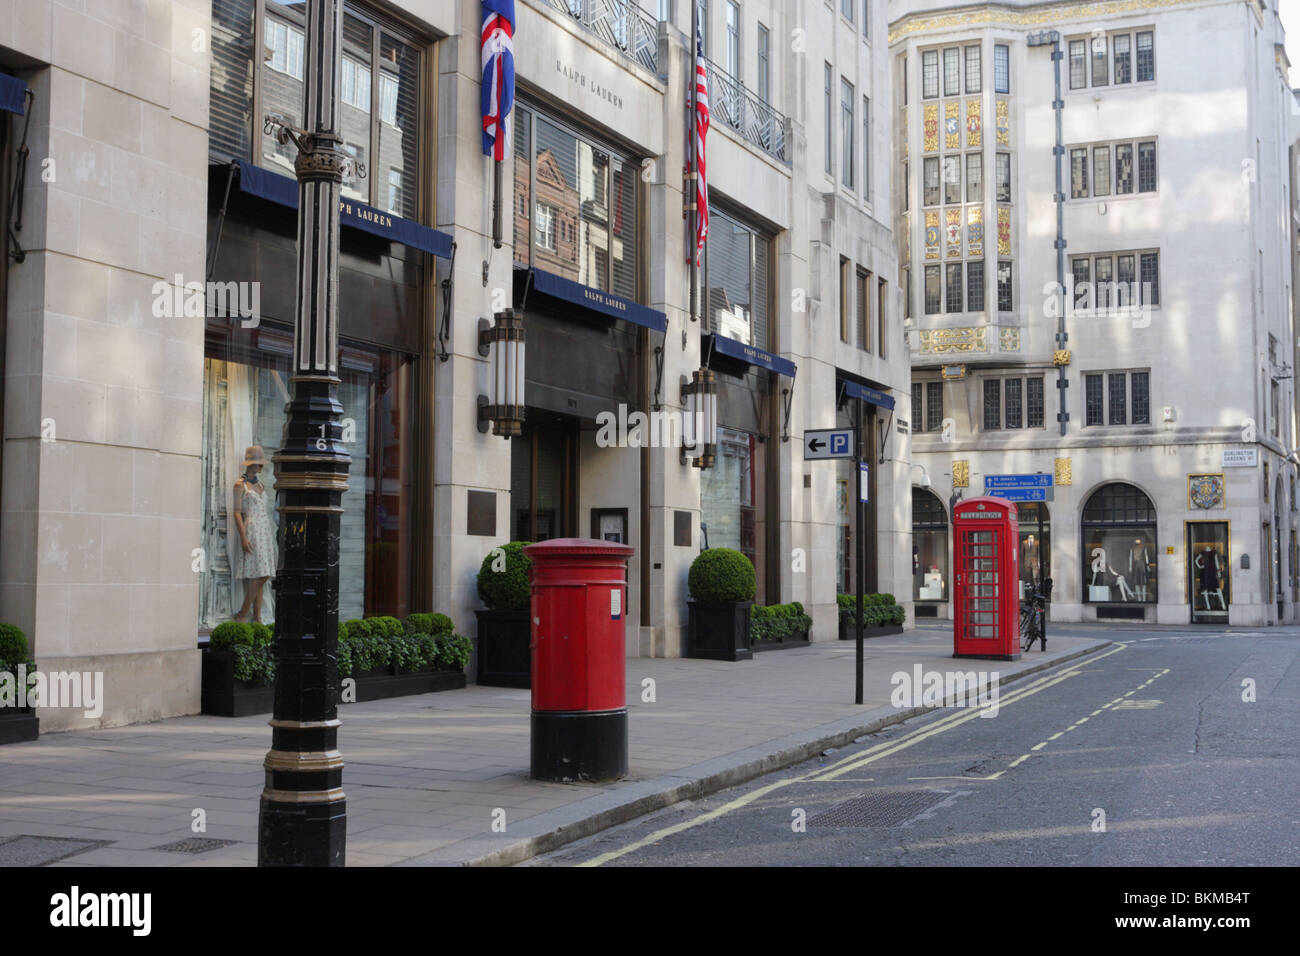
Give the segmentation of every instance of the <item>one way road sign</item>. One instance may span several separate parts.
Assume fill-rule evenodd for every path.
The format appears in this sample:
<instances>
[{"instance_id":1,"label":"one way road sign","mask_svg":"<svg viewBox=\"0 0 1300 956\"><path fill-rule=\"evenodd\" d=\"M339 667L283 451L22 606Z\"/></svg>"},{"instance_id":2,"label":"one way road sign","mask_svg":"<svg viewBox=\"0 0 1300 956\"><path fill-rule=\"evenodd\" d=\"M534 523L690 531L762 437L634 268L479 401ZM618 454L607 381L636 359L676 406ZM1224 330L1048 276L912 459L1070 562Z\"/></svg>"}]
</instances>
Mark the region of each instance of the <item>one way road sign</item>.
<instances>
[{"instance_id":1,"label":"one way road sign","mask_svg":"<svg viewBox=\"0 0 1300 956\"><path fill-rule=\"evenodd\" d=\"M804 460L833 459L845 459L853 457L853 429L827 429L804 431Z\"/></svg>"}]
</instances>

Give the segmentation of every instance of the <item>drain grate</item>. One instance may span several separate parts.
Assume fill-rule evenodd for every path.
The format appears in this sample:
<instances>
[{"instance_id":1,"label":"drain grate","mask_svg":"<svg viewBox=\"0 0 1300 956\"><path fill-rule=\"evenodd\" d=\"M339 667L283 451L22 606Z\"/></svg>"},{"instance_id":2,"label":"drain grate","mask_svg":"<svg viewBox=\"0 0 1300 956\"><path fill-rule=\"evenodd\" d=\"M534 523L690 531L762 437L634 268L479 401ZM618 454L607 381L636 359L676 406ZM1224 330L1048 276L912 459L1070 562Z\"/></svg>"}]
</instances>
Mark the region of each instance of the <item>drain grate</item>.
<instances>
[{"instance_id":1,"label":"drain grate","mask_svg":"<svg viewBox=\"0 0 1300 956\"><path fill-rule=\"evenodd\" d=\"M0 840L0 867L15 866L30 867L43 866L71 856L104 846L108 841L104 841L25 835Z\"/></svg>"},{"instance_id":2,"label":"drain grate","mask_svg":"<svg viewBox=\"0 0 1300 956\"><path fill-rule=\"evenodd\" d=\"M201 837L195 837L152 848L161 851L196 854L231 845L238 841Z\"/></svg>"},{"instance_id":3,"label":"drain grate","mask_svg":"<svg viewBox=\"0 0 1300 956\"><path fill-rule=\"evenodd\" d=\"M952 796L950 792L925 790L919 791L868 794L851 798L833 806L808 820L808 827L846 827L887 828L901 826L936 808Z\"/></svg>"}]
</instances>

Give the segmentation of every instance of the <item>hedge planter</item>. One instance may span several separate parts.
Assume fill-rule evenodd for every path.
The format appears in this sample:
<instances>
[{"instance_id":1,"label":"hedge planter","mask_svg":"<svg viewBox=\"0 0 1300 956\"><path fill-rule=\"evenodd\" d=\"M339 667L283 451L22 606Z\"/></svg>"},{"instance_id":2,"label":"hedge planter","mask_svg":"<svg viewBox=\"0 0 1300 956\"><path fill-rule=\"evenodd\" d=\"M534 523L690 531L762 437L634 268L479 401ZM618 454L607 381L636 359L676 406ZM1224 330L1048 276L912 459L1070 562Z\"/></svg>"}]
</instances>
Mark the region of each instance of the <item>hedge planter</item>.
<instances>
[{"instance_id":1,"label":"hedge planter","mask_svg":"<svg viewBox=\"0 0 1300 956\"><path fill-rule=\"evenodd\" d=\"M265 684L234 679L234 656L228 651L206 651L202 654L201 713L215 716L238 717L268 713L273 711L274 687ZM466 677L463 671L440 671L429 669L397 674L390 667L372 669L352 675L356 682L356 703L462 688L466 686Z\"/></svg>"},{"instance_id":2,"label":"hedge planter","mask_svg":"<svg viewBox=\"0 0 1300 956\"><path fill-rule=\"evenodd\" d=\"M39 721L31 707L22 708L6 708L0 709L0 745L37 740L39 731Z\"/></svg>"},{"instance_id":3,"label":"hedge planter","mask_svg":"<svg viewBox=\"0 0 1300 956\"><path fill-rule=\"evenodd\" d=\"M902 634L904 630L903 625L899 624L889 625L864 625L863 632L864 638L869 638ZM853 619L841 616L839 620L839 640L856 640L856 626Z\"/></svg>"},{"instance_id":4,"label":"hedge planter","mask_svg":"<svg viewBox=\"0 0 1300 956\"><path fill-rule=\"evenodd\" d=\"M531 688L531 632L528 609L516 610L480 610L475 612L478 623L477 658L477 681L480 685L520 688Z\"/></svg>"},{"instance_id":5,"label":"hedge planter","mask_svg":"<svg viewBox=\"0 0 1300 956\"><path fill-rule=\"evenodd\" d=\"M811 646L809 630L802 630L789 637L772 640L757 641L752 643L751 650L755 653L771 650Z\"/></svg>"},{"instance_id":6,"label":"hedge planter","mask_svg":"<svg viewBox=\"0 0 1300 956\"><path fill-rule=\"evenodd\" d=\"M721 603L707 603L699 601L688 601L688 655L693 658L731 661L752 660L750 625L750 611L753 601L741 601Z\"/></svg>"}]
</instances>

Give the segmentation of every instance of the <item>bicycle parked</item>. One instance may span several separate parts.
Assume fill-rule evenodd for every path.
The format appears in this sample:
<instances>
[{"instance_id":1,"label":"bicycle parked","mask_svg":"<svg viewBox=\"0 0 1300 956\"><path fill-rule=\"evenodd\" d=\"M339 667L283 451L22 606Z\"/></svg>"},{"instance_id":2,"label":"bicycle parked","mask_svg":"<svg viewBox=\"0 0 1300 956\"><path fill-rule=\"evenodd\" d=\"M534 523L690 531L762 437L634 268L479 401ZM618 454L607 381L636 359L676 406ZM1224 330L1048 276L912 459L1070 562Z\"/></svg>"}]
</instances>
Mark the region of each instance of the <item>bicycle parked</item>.
<instances>
[{"instance_id":1,"label":"bicycle parked","mask_svg":"<svg viewBox=\"0 0 1300 956\"><path fill-rule=\"evenodd\" d=\"M1025 600L1020 605L1020 635L1023 652L1029 652L1036 641L1040 643L1040 650L1045 652L1046 644L1045 624L1046 616L1046 607L1049 600L1053 582L1048 578L1043 583L1042 592L1032 586Z\"/></svg>"}]
</instances>

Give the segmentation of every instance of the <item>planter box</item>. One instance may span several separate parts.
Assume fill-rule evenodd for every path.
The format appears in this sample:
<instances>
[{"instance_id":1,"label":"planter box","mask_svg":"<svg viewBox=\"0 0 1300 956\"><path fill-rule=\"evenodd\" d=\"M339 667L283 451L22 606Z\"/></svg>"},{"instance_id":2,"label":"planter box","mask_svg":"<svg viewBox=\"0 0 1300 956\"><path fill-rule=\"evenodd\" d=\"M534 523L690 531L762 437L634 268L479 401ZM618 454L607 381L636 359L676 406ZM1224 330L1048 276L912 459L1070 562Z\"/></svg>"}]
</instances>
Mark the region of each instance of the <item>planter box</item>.
<instances>
[{"instance_id":1,"label":"planter box","mask_svg":"<svg viewBox=\"0 0 1300 956\"><path fill-rule=\"evenodd\" d=\"M233 674L234 662L232 653L204 651L202 658L201 712L208 715L234 717L272 713L274 700L274 688L263 684L235 680ZM466 686L466 677L463 671L441 671L427 670L394 674L391 669L372 669L354 676L356 681L356 702L362 702L462 688Z\"/></svg>"},{"instance_id":2,"label":"planter box","mask_svg":"<svg viewBox=\"0 0 1300 956\"><path fill-rule=\"evenodd\" d=\"M22 708L6 708L0 709L0 745L37 740L39 731L39 721L31 707Z\"/></svg>"},{"instance_id":3,"label":"planter box","mask_svg":"<svg viewBox=\"0 0 1300 956\"><path fill-rule=\"evenodd\" d=\"M869 638L902 634L904 629L902 624L893 624L877 626L864 626L863 630L864 638ZM856 625L850 621L840 616L839 623L839 640L856 640Z\"/></svg>"},{"instance_id":4,"label":"planter box","mask_svg":"<svg viewBox=\"0 0 1300 956\"><path fill-rule=\"evenodd\" d=\"M751 601L716 604L688 601L688 656L699 659L735 661L752 659L750 624Z\"/></svg>"},{"instance_id":5,"label":"planter box","mask_svg":"<svg viewBox=\"0 0 1300 956\"><path fill-rule=\"evenodd\" d=\"M805 630L792 637L773 641L755 641L751 643L751 651L755 653L772 650L810 646L809 632Z\"/></svg>"},{"instance_id":6,"label":"planter box","mask_svg":"<svg viewBox=\"0 0 1300 956\"><path fill-rule=\"evenodd\" d=\"M477 650L477 681L480 685L520 688L531 688L531 630L528 610L481 610L475 612L478 625Z\"/></svg>"}]
</instances>

